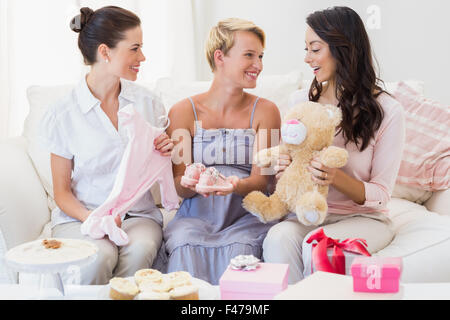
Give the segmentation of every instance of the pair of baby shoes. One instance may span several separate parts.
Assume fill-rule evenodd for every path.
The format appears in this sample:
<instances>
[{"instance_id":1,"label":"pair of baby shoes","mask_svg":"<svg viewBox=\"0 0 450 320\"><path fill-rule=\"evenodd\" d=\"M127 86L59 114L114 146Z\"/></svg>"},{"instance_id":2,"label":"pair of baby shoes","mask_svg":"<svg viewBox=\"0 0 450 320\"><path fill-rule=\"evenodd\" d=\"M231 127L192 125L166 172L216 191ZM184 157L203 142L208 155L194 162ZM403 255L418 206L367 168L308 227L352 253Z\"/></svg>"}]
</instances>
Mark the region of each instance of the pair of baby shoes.
<instances>
[{"instance_id":1,"label":"pair of baby shoes","mask_svg":"<svg viewBox=\"0 0 450 320\"><path fill-rule=\"evenodd\" d=\"M195 186L197 192L202 193L207 193L219 191L225 192L233 189L233 187L219 171L213 167L206 168L203 164L199 163L194 163L188 166L187 166L183 177L182 178L182 182L188 185Z\"/></svg>"}]
</instances>

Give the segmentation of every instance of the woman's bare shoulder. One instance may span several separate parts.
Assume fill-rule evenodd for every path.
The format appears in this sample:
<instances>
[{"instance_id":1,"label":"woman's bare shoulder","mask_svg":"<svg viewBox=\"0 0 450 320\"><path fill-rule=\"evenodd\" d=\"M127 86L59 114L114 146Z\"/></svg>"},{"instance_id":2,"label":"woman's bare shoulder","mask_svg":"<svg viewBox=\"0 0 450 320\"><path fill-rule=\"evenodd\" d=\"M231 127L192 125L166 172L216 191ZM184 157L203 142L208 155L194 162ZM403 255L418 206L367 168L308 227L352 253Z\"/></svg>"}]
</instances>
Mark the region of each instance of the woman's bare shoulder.
<instances>
[{"instance_id":1,"label":"woman's bare shoulder","mask_svg":"<svg viewBox=\"0 0 450 320\"><path fill-rule=\"evenodd\" d=\"M189 99L186 98L179 101L172 106L169 111L168 115L171 121L171 129L182 128L192 128L195 121L194 111L193 110L192 105Z\"/></svg>"},{"instance_id":2,"label":"woman's bare shoulder","mask_svg":"<svg viewBox=\"0 0 450 320\"><path fill-rule=\"evenodd\" d=\"M275 103L267 99L263 98L259 98L257 105L256 105L254 118L259 126L257 127L266 128L279 128L281 124L281 118L279 109Z\"/></svg>"},{"instance_id":3,"label":"woman's bare shoulder","mask_svg":"<svg viewBox=\"0 0 450 320\"><path fill-rule=\"evenodd\" d=\"M192 115L192 117L194 117L192 104L188 98L186 98L179 101L172 106L169 111L169 117L170 115L177 116L183 115L185 116Z\"/></svg>"}]
</instances>

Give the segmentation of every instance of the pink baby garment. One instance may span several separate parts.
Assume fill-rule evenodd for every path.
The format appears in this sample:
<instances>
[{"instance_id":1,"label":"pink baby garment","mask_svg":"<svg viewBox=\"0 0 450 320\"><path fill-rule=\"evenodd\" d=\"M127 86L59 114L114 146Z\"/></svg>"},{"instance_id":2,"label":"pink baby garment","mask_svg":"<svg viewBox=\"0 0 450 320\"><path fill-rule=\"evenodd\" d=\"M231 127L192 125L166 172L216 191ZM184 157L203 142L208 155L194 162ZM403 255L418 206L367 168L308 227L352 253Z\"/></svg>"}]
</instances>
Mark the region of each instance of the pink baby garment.
<instances>
[{"instance_id":1,"label":"pink baby garment","mask_svg":"<svg viewBox=\"0 0 450 320\"><path fill-rule=\"evenodd\" d=\"M105 202L93 211L81 226L81 233L96 239L100 239L107 235L116 245L121 246L128 244L128 236L122 229L117 226L114 220L118 215L122 216L127 213L145 192L149 192L152 185L158 180L160 187L162 204L168 211L178 207L179 200L173 180L171 157L161 155L154 147L154 140L166 129L152 127L135 109L131 104L120 110L118 114L120 126L125 130L129 140L120 164L118 172L111 192Z\"/></svg>"}]
</instances>

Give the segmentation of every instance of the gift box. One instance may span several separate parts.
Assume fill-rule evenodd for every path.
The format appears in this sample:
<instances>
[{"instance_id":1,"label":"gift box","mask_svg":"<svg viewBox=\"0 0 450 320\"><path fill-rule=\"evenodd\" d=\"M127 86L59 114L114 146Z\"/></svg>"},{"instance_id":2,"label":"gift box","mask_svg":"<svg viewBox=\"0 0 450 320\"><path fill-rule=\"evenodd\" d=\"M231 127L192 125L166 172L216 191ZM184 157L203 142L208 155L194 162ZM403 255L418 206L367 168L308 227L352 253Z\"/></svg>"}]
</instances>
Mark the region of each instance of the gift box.
<instances>
[{"instance_id":1,"label":"gift box","mask_svg":"<svg viewBox=\"0 0 450 320\"><path fill-rule=\"evenodd\" d=\"M229 266L222 276L219 281L221 296L221 300L271 300L279 293L287 288L288 284L288 278L289 264L259 263L259 265L256 269L247 271L241 270L236 270L230 267Z\"/></svg>"},{"instance_id":2,"label":"gift box","mask_svg":"<svg viewBox=\"0 0 450 320\"><path fill-rule=\"evenodd\" d=\"M402 262L401 258L395 258L375 257L363 258L359 257L354 260L351 267L351 272L353 279L353 291L358 292L394 293L399 292L399 286L402 269Z\"/></svg>"},{"instance_id":3,"label":"gift box","mask_svg":"<svg viewBox=\"0 0 450 320\"><path fill-rule=\"evenodd\" d=\"M357 254L346 251L342 253L343 257L345 273L341 272L337 272L333 271L332 273L335 273L347 275L351 275L351 267L353 263L353 262L356 258L361 257L361 254ZM309 272L305 272L305 275L308 276L316 272L317 271L324 271L316 268L312 260L309 266L310 269ZM328 261L332 262L335 257L336 253L335 253L334 249L327 249L326 253L327 255ZM329 272L331 271L326 271Z\"/></svg>"},{"instance_id":4,"label":"gift box","mask_svg":"<svg viewBox=\"0 0 450 320\"><path fill-rule=\"evenodd\" d=\"M309 276L310 272L320 271L341 274L343 275L350 274L350 267L354 259L361 256L361 255L370 256L370 253L366 250L367 244L366 239L356 238L350 238L343 240L327 237L322 227L313 232L306 242L312 244L311 249L311 260L310 265L306 264L305 267L305 276Z\"/></svg>"}]
</instances>

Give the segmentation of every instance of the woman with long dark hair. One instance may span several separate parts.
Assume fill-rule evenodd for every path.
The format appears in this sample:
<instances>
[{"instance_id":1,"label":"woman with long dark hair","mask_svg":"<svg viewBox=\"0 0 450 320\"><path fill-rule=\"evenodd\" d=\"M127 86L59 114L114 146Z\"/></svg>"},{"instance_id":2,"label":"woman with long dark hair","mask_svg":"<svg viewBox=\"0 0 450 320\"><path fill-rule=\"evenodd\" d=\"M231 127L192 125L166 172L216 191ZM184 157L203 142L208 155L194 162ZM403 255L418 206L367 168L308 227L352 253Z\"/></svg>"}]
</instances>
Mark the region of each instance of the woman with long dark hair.
<instances>
[{"instance_id":1,"label":"woman with long dark hair","mask_svg":"<svg viewBox=\"0 0 450 320\"><path fill-rule=\"evenodd\" d=\"M374 253L382 249L392 241L393 234L389 227L386 205L393 189L400 164L404 141L404 118L402 106L382 89L374 68L370 42L362 20L355 11L347 7L335 7L315 12L307 16L307 28L305 37L306 51L305 61L312 69L315 76L309 89L296 92L291 98L291 105L304 101L311 101L338 106L342 111L343 119L336 133L334 145L344 148L349 152L349 160L346 166L340 169L326 167L317 158L312 161L309 169L313 175L312 179L320 185L329 185L328 206L328 216L322 226L326 235L336 239L355 238L367 239L369 253ZM286 263L290 265L290 283L295 283L311 273L311 244L305 243L309 236L319 226L307 227L299 223L294 215L290 215L287 219L271 228L264 242L264 261ZM281 153L276 169L278 179L291 161L288 155Z\"/></svg>"}]
</instances>

